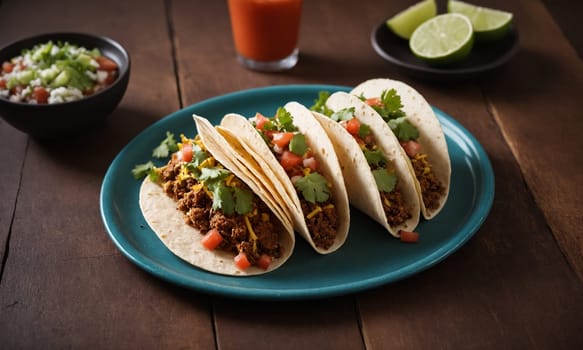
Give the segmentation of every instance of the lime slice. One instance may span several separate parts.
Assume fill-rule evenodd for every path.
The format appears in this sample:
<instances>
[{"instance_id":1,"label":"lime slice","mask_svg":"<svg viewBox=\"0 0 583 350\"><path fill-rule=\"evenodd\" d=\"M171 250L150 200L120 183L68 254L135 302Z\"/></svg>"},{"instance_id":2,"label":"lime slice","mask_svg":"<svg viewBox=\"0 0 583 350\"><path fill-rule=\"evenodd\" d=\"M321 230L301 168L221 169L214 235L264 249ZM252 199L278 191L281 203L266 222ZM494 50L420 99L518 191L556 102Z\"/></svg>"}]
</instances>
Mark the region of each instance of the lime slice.
<instances>
[{"instance_id":1,"label":"lime slice","mask_svg":"<svg viewBox=\"0 0 583 350\"><path fill-rule=\"evenodd\" d=\"M416 56L430 64L435 65L442 65L451 64L463 60L470 52L472 48L474 40L472 25L468 17L455 13L449 13L440 15L428 20L420 25L413 33L409 42L410 49Z\"/></svg>"},{"instance_id":2,"label":"lime slice","mask_svg":"<svg viewBox=\"0 0 583 350\"><path fill-rule=\"evenodd\" d=\"M411 36L413 32L420 24L437 15L437 9L435 0L425 0L415 4L400 12L386 21L386 24L391 31L402 38L408 40Z\"/></svg>"},{"instance_id":3,"label":"lime slice","mask_svg":"<svg viewBox=\"0 0 583 350\"><path fill-rule=\"evenodd\" d=\"M500 39L507 33L513 18L513 13L502 11L490 8L482 7L463 2L461 1L449 0L447 7L449 13L459 13L467 16L472 23L476 39L482 41L494 41Z\"/></svg>"}]
</instances>

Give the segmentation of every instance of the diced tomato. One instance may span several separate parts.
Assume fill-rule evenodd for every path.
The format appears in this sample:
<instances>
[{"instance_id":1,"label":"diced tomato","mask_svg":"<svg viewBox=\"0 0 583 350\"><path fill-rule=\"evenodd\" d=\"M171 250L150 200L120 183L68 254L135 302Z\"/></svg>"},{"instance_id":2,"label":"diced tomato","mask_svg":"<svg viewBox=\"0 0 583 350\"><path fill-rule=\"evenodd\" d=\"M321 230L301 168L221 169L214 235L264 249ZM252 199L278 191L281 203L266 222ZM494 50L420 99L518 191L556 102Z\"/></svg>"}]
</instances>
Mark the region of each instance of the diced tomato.
<instances>
[{"instance_id":1,"label":"diced tomato","mask_svg":"<svg viewBox=\"0 0 583 350\"><path fill-rule=\"evenodd\" d=\"M266 254L262 254L256 262L256 265L260 268L264 270L267 270L269 266L272 262L272 257Z\"/></svg>"},{"instance_id":2,"label":"diced tomato","mask_svg":"<svg viewBox=\"0 0 583 350\"><path fill-rule=\"evenodd\" d=\"M304 167L309 168L313 171L317 171L318 169L318 161L313 157L308 157L310 158L305 158L302 163Z\"/></svg>"},{"instance_id":3,"label":"diced tomato","mask_svg":"<svg viewBox=\"0 0 583 350\"><path fill-rule=\"evenodd\" d=\"M299 165L303 163L303 159L302 157L297 155L292 152L286 150L282 154L280 159L280 163L285 170L288 171Z\"/></svg>"},{"instance_id":4,"label":"diced tomato","mask_svg":"<svg viewBox=\"0 0 583 350\"><path fill-rule=\"evenodd\" d=\"M419 239L419 234L416 232L410 231L406 231L402 230L398 233L400 233L400 240L401 242L410 243L417 243Z\"/></svg>"},{"instance_id":5,"label":"diced tomato","mask_svg":"<svg viewBox=\"0 0 583 350\"><path fill-rule=\"evenodd\" d=\"M14 68L14 64L11 63L6 61L2 65L2 69L4 73L10 73L12 72Z\"/></svg>"},{"instance_id":6,"label":"diced tomato","mask_svg":"<svg viewBox=\"0 0 583 350\"><path fill-rule=\"evenodd\" d=\"M239 268L241 270L246 270L251 264L246 254L242 252L241 252L236 256L234 258L234 262L237 268Z\"/></svg>"},{"instance_id":7,"label":"diced tomato","mask_svg":"<svg viewBox=\"0 0 583 350\"><path fill-rule=\"evenodd\" d=\"M358 119L354 118L348 120L345 126L346 130L352 135L358 135L360 128L360 122Z\"/></svg>"},{"instance_id":8,"label":"diced tomato","mask_svg":"<svg viewBox=\"0 0 583 350\"><path fill-rule=\"evenodd\" d=\"M383 104L382 100L378 97L372 97L374 98L369 98L365 100L366 104L373 107L382 107L383 105Z\"/></svg>"},{"instance_id":9,"label":"diced tomato","mask_svg":"<svg viewBox=\"0 0 583 350\"><path fill-rule=\"evenodd\" d=\"M193 154L192 145L190 144L184 144L181 149L177 154L178 160L186 162L190 162L192 160Z\"/></svg>"},{"instance_id":10,"label":"diced tomato","mask_svg":"<svg viewBox=\"0 0 583 350\"><path fill-rule=\"evenodd\" d=\"M111 85L115 80L116 76L116 72L115 70L112 70L108 71L108 74L104 81L106 85Z\"/></svg>"},{"instance_id":11,"label":"diced tomato","mask_svg":"<svg viewBox=\"0 0 583 350\"><path fill-rule=\"evenodd\" d=\"M10 91L11 94L16 95L20 95L24 89L22 85L16 85L18 86L14 86Z\"/></svg>"},{"instance_id":12,"label":"diced tomato","mask_svg":"<svg viewBox=\"0 0 583 350\"><path fill-rule=\"evenodd\" d=\"M38 104L44 104L48 103L48 99L49 95L48 91L45 88L40 86L35 86L32 93L32 98L36 100Z\"/></svg>"},{"instance_id":13,"label":"diced tomato","mask_svg":"<svg viewBox=\"0 0 583 350\"><path fill-rule=\"evenodd\" d=\"M99 69L107 71L113 71L118 69L118 65L112 60L104 56L100 56L96 58L96 60L99 65Z\"/></svg>"},{"instance_id":14,"label":"diced tomato","mask_svg":"<svg viewBox=\"0 0 583 350\"><path fill-rule=\"evenodd\" d=\"M292 132L280 132L278 133L273 133L272 138L272 142L276 145L281 148L285 148L290 142L294 135L294 133Z\"/></svg>"},{"instance_id":15,"label":"diced tomato","mask_svg":"<svg viewBox=\"0 0 583 350\"><path fill-rule=\"evenodd\" d=\"M256 129L261 130L263 130L263 128L265 124L269 119L260 113L256 113L255 117Z\"/></svg>"},{"instance_id":16,"label":"diced tomato","mask_svg":"<svg viewBox=\"0 0 583 350\"><path fill-rule=\"evenodd\" d=\"M7 87L7 83L5 79L0 79L0 89L6 89Z\"/></svg>"},{"instance_id":17,"label":"diced tomato","mask_svg":"<svg viewBox=\"0 0 583 350\"><path fill-rule=\"evenodd\" d=\"M401 145L409 157L413 157L419 153L421 146L418 142L411 140L407 141L401 142Z\"/></svg>"},{"instance_id":18,"label":"diced tomato","mask_svg":"<svg viewBox=\"0 0 583 350\"><path fill-rule=\"evenodd\" d=\"M208 249L209 250L213 250L221 243L223 239L219 232L216 228L212 228L214 229L209 230L202 239L201 242L204 248Z\"/></svg>"}]
</instances>

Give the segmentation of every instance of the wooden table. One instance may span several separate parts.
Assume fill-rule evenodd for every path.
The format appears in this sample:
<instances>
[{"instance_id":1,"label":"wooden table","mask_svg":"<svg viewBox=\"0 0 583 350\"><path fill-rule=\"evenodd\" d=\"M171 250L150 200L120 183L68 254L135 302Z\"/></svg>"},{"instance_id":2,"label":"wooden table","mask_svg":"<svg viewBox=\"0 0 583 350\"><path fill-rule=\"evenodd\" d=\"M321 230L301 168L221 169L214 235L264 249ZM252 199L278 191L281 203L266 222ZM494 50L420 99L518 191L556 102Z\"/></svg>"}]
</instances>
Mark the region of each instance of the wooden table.
<instances>
[{"instance_id":1,"label":"wooden table","mask_svg":"<svg viewBox=\"0 0 583 350\"><path fill-rule=\"evenodd\" d=\"M0 348L207 349L275 348L334 349L535 349L574 349L583 347L583 164L580 153L583 148L583 66L574 43L582 43L579 27L563 20L583 9L551 2L551 13L541 0L483 0L478 3L513 11L521 40L519 53L504 67L480 79L454 84L437 84L409 78L375 54L369 42L370 31L385 18L413 2L404 0L352 1L305 1L301 33L301 60L294 70L276 75L246 71L235 61L225 1L187 0L18 1L4 0L0 6L0 45L40 32L73 30L97 33L115 38L130 51L132 62L131 80L125 98L103 127L79 140L42 144L0 121L0 272ZM389 77L413 84L432 103L462 123L485 147L495 171L496 196L488 219L472 239L444 262L412 277L368 291L326 299L272 303L225 298L187 290L155 278L130 262L112 243L100 218L99 193L104 173L119 150L148 125L185 106L218 95L249 88L280 84L309 83L352 85L372 77Z\"/></svg>"}]
</instances>

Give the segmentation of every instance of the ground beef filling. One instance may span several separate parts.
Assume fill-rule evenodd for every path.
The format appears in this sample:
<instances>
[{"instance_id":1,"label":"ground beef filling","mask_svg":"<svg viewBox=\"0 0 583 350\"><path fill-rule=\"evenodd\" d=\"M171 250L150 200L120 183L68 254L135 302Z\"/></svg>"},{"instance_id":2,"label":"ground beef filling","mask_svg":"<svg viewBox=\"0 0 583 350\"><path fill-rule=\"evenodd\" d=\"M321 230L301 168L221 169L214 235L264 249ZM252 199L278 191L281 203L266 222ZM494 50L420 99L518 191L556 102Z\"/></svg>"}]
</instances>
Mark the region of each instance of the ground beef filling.
<instances>
[{"instance_id":1,"label":"ground beef filling","mask_svg":"<svg viewBox=\"0 0 583 350\"><path fill-rule=\"evenodd\" d=\"M423 203L428 210L436 210L440 205L441 199L445 193L445 189L441 182L437 178L428 159L426 154L418 154L410 158L414 169L414 171L421 188Z\"/></svg>"},{"instance_id":2,"label":"ground beef filling","mask_svg":"<svg viewBox=\"0 0 583 350\"><path fill-rule=\"evenodd\" d=\"M380 192L381 198L382 203L386 218L389 226L399 226L412 217L409 211L405 205L405 201L400 191L396 190L389 192Z\"/></svg>"},{"instance_id":3,"label":"ground beef filling","mask_svg":"<svg viewBox=\"0 0 583 350\"><path fill-rule=\"evenodd\" d=\"M302 198L300 200L303 214L306 219L307 227L316 246L322 249L329 249L334 242L337 234L338 224L338 219L335 207L330 200L324 203L311 203Z\"/></svg>"},{"instance_id":4,"label":"ground beef filling","mask_svg":"<svg viewBox=\"0 0 583 350\"><path fill-rule=\"evenodd\" d=\"M176 178L180 175L181 163L173 158L162 170L160 174L160 182L166 194L177 201L177 208L184 213L185 222L204 234L213 228L217 229L223 238L223 240L217 249L228 251L233 253L244 252L253 265L262 254L266 254L274 258L279 258L281 254L281 248L278 238L278 233L283 231L281 224L266 205L255 196L254 200L254 214L247 214L247 218L257 238L255 246L250 238L249 232L243 215L226 215L220 210L212 209L213 198L200 186L197 180L190 177L181 181Z\"/></svg>"}]
</instances>

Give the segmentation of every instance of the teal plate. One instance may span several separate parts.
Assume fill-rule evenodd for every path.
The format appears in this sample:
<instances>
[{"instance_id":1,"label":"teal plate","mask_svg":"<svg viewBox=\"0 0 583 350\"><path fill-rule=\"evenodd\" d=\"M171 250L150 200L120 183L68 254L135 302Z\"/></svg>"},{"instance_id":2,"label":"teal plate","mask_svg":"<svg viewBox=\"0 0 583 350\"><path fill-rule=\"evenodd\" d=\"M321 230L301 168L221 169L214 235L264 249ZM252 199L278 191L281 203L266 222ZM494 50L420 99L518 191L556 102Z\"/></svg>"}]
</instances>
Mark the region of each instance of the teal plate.
<instances>
[{"instance_id":1,"label":"teal plate","mask_svg":"<svg viewBox=\"0 0 583 350\"><path fill-rule=\"evenodd\" d=\"M494 175L489 159L479 142L458 122L438 109L434 108L444 130L451 158L452 174L449 198L441 213L431 221L422 220L417 229L421 240L416 244L405 244L389 235L381 226L354 208L351 209L351 226L347 242L337 252L327 255L316 254L302 239L298 239L292 257L280 269L267 274L251 277L235 277L213 274L194 267L172 254L160 241L143 218L138 203L139 182L132 177L131 170L135 165L150 160L151 152L165 136L165 131L192 136L196 134L192 113L204 116L217 124L225 113L233 112L252 117L257 111L272 116L277 107L294 100L307 105L312 105L319 91L349 91L349 87L324 85L285 85L245 90L205 100L175 112L150 126L133 139L114 159L103 180L100 198L102 219L111 238L120 251L139 267L158 277L181 286L212 294L240 298L267 300L284 300L328 297L361 291L399 280L424 270L441 261L468 241L479 228L489 213L494 198Z\"/></svg>"}]
</instances>

